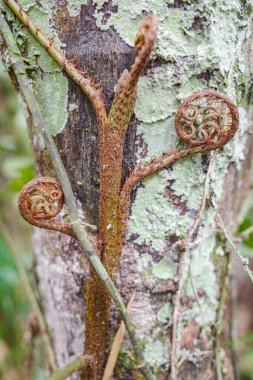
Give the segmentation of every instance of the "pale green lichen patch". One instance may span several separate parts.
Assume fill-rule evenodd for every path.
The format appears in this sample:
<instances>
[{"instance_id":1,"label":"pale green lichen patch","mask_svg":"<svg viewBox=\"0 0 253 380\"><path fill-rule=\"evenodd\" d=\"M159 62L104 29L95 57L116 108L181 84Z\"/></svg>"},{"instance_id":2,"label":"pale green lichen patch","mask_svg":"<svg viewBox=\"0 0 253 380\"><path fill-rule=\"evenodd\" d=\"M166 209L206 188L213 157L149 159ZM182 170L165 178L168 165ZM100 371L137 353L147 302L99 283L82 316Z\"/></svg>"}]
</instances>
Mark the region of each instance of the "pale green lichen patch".
<instances>
[{"instance_id":1,"label":"pale green lichen patch","mask_svg":"<svg viewBox=\"0 0 253 380\"><path fill-rule=\"evenodd\" d=\"M171 117L162 121L158 121L154 123L141 123L138 127L138 132L140 137L141 135L145 142L145 146L139 148L138 153L139 157L143 155L144 148L146 150L145 153L146 154L145 159L146 160L151 158L158 154L160 154L164 151L174 149L178 141L174 125L174 118Z\"/></svg>"},{"instance_id":2,"label":"pale green lichen patch","mask_svg":"<svg viewBox=\"0 0 253 380\"><path fill-rule=\"evenodd\" d=\"M75 103L69 103L68 108L70 112L72 112L78 109L78 105Z\"/></svg>"},{"instance_id":3,"label":"pale green lichen patch","mask_svg":"<svg viewBox=\"0 0 253 380\"><path fill-rule=\"evenodd\" d=\"M31 7L35 5L35 1L33 0L22 0L22 5L24 10L27 11L31 8L29 7Z\"/></svg>"},{"instance_id":4,"label":"pale green lichen patch","mask_svg":"<svg viewBox=\"0 0 253 380\"><path fill-rule=\"evenodd\" d=\"M232 141L229 142L219 153L215 158L213 163L210 177L211 179L210 187L213 194L212 200L215 205L222 198L223 190L223 179L228 170L228 163L234 163L239 168L245 156L245 147L247 136L247 131L249 127L249 122L245 109L239 106L238 112L239 110L240 122L240 127Z\"/></svg>"},{"instance_id":5,"label":"pale green lichen patch","mask_svg":"<svg viewBox=\"0 0 253 380\"><path fill-rule=\"evenodd\" d=\"M160 250L164 247L166 237L171 235L182 236L187 229L191 222L190 216L186 215L180 215L180 211L168 201L164 196L164 190L167 185L168 177L166 171L163 171L158 174L151 177L146 181L144 181L144 185L139 188L136 196L136 200L133 205L132 210L132 214L130 218L129 230L129 234L134 233L138 230L138 236L134 241L135 243L142 244L144 243L151 244L155 249Z\"/></svg>"},{"instance_id":6,"label":"pale green lichen patch","mask_svg":"<svg viewBox=\"0 0 253 380\"><path fill-rule=\"evenodd\" d=\"M221 74L226 75L230 68L231 62L233 62L234 56L234 51L238 36L237 37L238 25L234 22L236 17L234 13L228 13L220 12L219 17L216 16L215 25L211 24L208 30L210 34L209 38L210 44L202 44L199 50L199 61L202 67L206 65L207 56L209 61L212 65L215 61L215 66L219 67ZM210 50L210 45L212 47Z\"/></svg>"},{"instance_id":7,"label":"pale green lichen patch","mask_svg":"<svg viewBox=\"0 0 253 380\"><path fill-rule=\"evenodd\" d=\"M33 72L33 84L36 98L41 108L42 113L47 123L47 127L52 135L55 135L61 132L65 126L67 121L67 117L68 83L67 79L63 74L61 68L34 37L25 29L22 30L25 49L30 67L35 69ZM62 43L58 38L51 22L51 9L46 1L42 2L41 3L39 8L35 7L32 3L27 1L24 5L29 9L29 15L32 21L41 28L42 31L47 34L49 38L54 38L54 44L59 47L62 47ZM40 143L41 149L43 148L43 144Z\"/></svg>"},{"instance_id":8,"label":"pale green lichen patch","mask_svg":"<svg viewBox=\"0 0 253 380\"><path fill-rule=\"evenodd\" d=\"M180 57L188 55L192 56L196 56L199 47L203 42L203 35L193 30L188 29L193 25L194 19L196 15L193 11L185 11L173 9L164 15L161 22L160 31L158 39L158 46L157 53L167 60L171 58L171 59L176 60Z\"/></svg>"},{"instance_id":9,"label":"pale green lichen patch","mask_svg":"<svg viewBox=\"0 0 253 380\"><path fill-rule=\"evenodd\" d=\"M173 281L177 280L177 272L176 267L177 266L173 265L171 257L166 257L157 263L154 262L152 256L146 253L141 255L136 250L134 253L137 260L137 268L143 279L149 283L151 288L154 286L163 286L167 283L168 279Z\"/></svg>"},{"instance_id":10,"label":"pale green lichen patch","mask_svg":"<svg viewBox=\"0 0 253 380\"><path fill-rule=\"evenodd\" d=\"M171 186L172 189L177 196L180 196L182 201L186 202L187 206L191 209L199 209L203 196L203 186L206 176L203 166L202 161L203 158L201 154L193 156L189 158L183 159L177 163L173 166L173 170L169 174L169 179L173 180L173 184Z\"/></svg>"},{"instance_id":11,"label":"pale green lichen patch","mask_svg":"<svg viewBox=\"0 0 253 380\"><path fill-rule=\"evenodd\" d=\"M78 16L80 13L81 6L86 4L87 2L87 0L67 0L67 9L70 16L73 17Z\"/></svg>"},{"instance_id":12,"label":"pale green lichen patch","mask_svg":"<svg viewBox=\"0 0 253 380\"><path fill-rule=\"evenodd\" d=\"M62 70L52 57L48 54L43 46L25 29L24 30L27 40L27 48L28 58L31 64L35 67L39 67L45 72L54 72L56 71L61 72ZM40 27L42 31L46 33L49 38L54 38L54 44L60 47L61 45L60 41L55 34L52 27L50 25L51 16L50 13L44 12L37 8L33 7L29 11L29 15L34 23Z\"/></svg>"},{"instance_id":13,"label":"pale green lichen patch","mask_svg":"<svg viewBox=\"0 0 253 380\"><path fill-rule=\"evenodd\" d=\"M192 307L187 309L184 313L182 313L180 318L182 324L186 324L194 319L200 327L207 326L215 322L218 303L216 296L218 289L216 284L215 269L213 263L209 260L214 250L215 244L214 223L214 210L209 210L205 221L205 225L201 232L201 233L205 238L201 240L198 246L190 251L191 258L189 262L188 270L184 287L184 295L193 297L195 300ZM203 295L197 299L195 298L199 291L203 291Z\"/></svg>"},{"instance_id":14,"label":"pale green lichen patch","mask_svg":"<svg viewBox=\"0 0 253 380\"><path fill-rule=\"evenodd\" d=\"M164 324L168 324L171 320L173 314L173 310L171 305L170 303L166 303L166 304L162 306L160 310L158 311L157 316L157 320L162 323Z\"/></svg>"},{"instance_id":15,"label":"pale green lichen patch","mask_svg":"<svg viewBox=\"0 0 253 380\"><path fill-rule=\"evenodd\" d=\"M102 21L103 15L102 8L106 1L96 0L92 0L97 6L95 17L96 17L98 26L102 29L107 29L111 26L114 26L122 38L129 44L133 46L136 33L140 25L143 20L143 14L150 13L154 11L159 15L166 14L167 7L164 0L143 0L129 1L125 0L121 1L112 1L112 5L117 5L118 9L118 13L113 13L106 24L103 24Z\"/></svg>"},{"instance_id":16,"label":"pale green lichen patch","mask_svg":"<svg viewBox=\"0 0 253 380\"><path fill-rule=\"evenodd\" d=\"M104 29L113 26L126 43L133 46L136 32L145 15L154 11L159 17L159 32L154 57L162 58L161 66L151 67L138 83L138 98L135 109L135 115L140 122L136 131L142 144L138 144L137 160L143 159L147 160L163 151L172 149L178 145L174 127L174 116L179 103L192 93L207 87L213 87L230 95L234 101L239 100L249 91L250 80L242 45L250 25L248 16L244 11L239 0L214 3L210 0L184 1L184 7L175 9L167 7L165 1L125 0L112 0L112 4L118 6L118 12L110 15L106 24L102 24L104 0L93 1L97 6L96 15L97 25ZM165 255L159 263L155 263L150 253L141 254L136 252L137 268L145 282L151 284L177 278L177 264L172 260L173 254L171 249L166 251L166 239L173 237L183 238L192 225L203 198L204 186L208 164L208 153L204 160L202 154L182 160L167 172L163 171L147 179L138 187L129 223L129 235L136 236L134 243L145 244ZM215 323L218 303L215 268L212 262L212 255L215 245L214 211L210 208L204 214L196 237L197 245L189 251L187 273L183 293L193 304L182 313L179 322L181 327L195 321L204 331ZM240 129L233 141L215 155L212 165L210 181L210 192L214 205L223 197L223 180L230 163L235 163L239 167L244 157L244 148L248 124L245 110L239 107L240 117ZM158 311L157 322L161 328L161 333L166 334L166 329L171 318L172 303L168 302ZM196 364L209 353L196 348L190 351L181 349L178 355ZM158 343L159 353L163 352L163 341L152 333L150 337L152 350L148 349L150 364L154 368L158 365L152 357ZM165 196L167 190L170 194L171 198Z\"/></svg>"},{"instance_id":17,"label":"pale green lichen patch","mask_svg":"<svg viewBox=\"0 0 253 380\"><path fill-rule=\"evenodd\" d=\"M142 254L139 258L139 254L136 250L134 253L136 258L138 258L137 264L138 268L138 271L145 277L150 278L151 273L154 265L153 261L152 256L146 253Z\"/></svg>"},{"instance_id":18,"label":"pale green lichen patch","mask_svg":"<svg viewBox=\"0 0 253 380\"><path fill-rule=\"evenodd\" d=\"M183 100L188 96L192 94L192 92L201 90L205 85L203 81L194 77L190 78L183 75L180 78L180 88L173 86L178 83L178 78L173 75L171 64L167 64L152 70L152 76L141 77L138 84L138 96L135 108L135 114L138 119L139 120L145 123L152 123L163 120L174 115L180 103L178 102Z\"/></svg>"},{"instance_id":19,"label":"pale green lichen patch","mask_svg":"<svg viewBox=\"0 0 253 380\"><path fill-rule=\"evenodd\" d=\"M40 0L39 3L33 0L22 0L22 4L23 8L27 13L31 7L35 6L42 11L46 13L50 13L53 4L50 4L50 2L46 0Z\"/></svg>"},{"instance_id":20,"label":"pale green lichen patch","mask_svg":"<svg viewBox=\"0 0 253 380\"><path fill-rule=\"evenodd\" d=\"M164 365L168 362L169 358L169 347L167 342L165 341L158 340L154 342L154 341L151 340L146 343L144 353L144 357L147 363L158 371L160 367Z\"/></svg>"},{"instance_id":21,"label":"pale green lichen patch","mask_svg":"<svg viewBox=\"0 0 253 380\"><path fill-rule=\"evenodd\" d=\"M149 123L154 122L165 119L174 113L178 105L175 98L175 94L171 93L169 97L168 95L171 91L171 85L172 71L170 65L166 65L165 67L159 67L153 70L152 76L147 76L140 78L138 85L138 93L141 94L137 99L135 109L135 113L138 119L143 122Z\"/></svg>"},{"instance_id":22,"label":"pale green lichen patch","mask_svg":"<svg viewBox=\"0 0 253 380\"><path fill-rule=\"evenodd\" d=\"M163 259L154 267L153 272L154 274L157 278L165 280L174 279L177 274L177 271L175 265L173 265L173 263L170 257L167 257Z\"/></svg>"},{"instance_id":23,"label":"pale green lichen patch","mask_svg":"<svg viewBox=\"0 0 253 380\"><path fill-rule=\"evenodd\" d=\"M203 80L200 80L193 76L193 77L182 76L181 78L181 82L180 87L177 92L176 96L179 101L182 102L185 98L189 96L194 92L201 91L206 85Z\"/></svg>"},{"instance_id":24,"label":"pale green lichen patch","mask_svg":"<svg viewBox=\"0 0 253 380\"><path fill-rule=\"evenodd\" d=\"M206 357L210 357L211 353L210 350L206 350L206 351L193 347L195 348L188 349L188 350L184 348L180 350L180 359L182 362L187 361L192 363L196 365L200 365L198 364Z\"/></svg>"},{"instance_id":25,"label":"pale green lichen patch","mask_svg":"<svg viewBox=\"0 0 253 380\"><path fill-rule=\"evenodd\" d=\"M67 121L67 115L66 111L67 105L67 96L63 96L63 94L67 94L68 86L66 78L60 73L49 73L41 78L37 75L34 81L34 85L36 97L38 101L41 106L41 110L44 117L47 123L48 128L51 134L54 136L62 131Z\"/></svg>"}]
</instances>

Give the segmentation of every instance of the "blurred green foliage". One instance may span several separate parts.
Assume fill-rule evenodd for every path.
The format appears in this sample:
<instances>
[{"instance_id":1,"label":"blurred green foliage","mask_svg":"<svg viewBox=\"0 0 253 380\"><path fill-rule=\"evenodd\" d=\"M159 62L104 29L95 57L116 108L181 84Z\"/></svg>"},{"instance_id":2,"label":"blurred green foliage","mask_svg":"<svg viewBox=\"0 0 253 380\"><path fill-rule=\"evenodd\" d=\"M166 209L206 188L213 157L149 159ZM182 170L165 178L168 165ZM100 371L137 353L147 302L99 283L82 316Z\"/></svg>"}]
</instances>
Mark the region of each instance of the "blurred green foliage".
<instances>
[{"instance_id":1,"label":"blurred green foliage","mask_svg":"<svg viewBox=\"0 0 253 380\"><path fill-rule=\"evenodd\" d=\"M2 65L0 63L0 217L6 227L18 246L23 263L26 268L31 265L31 250L30 235L31 229L23 222L18 213L17 204L18 193L24 184L31 180L34 175L33 165L27 130L27 126L15 90L10 81L9 76L5 73ZM27 372L24 363L28 364L30 357L31 346L25 342L25 334L27 327L27 320L30 310L30 306L25 295L11 251L6 242L3 231L0 230L0 378L5 380L28 379L25 374Z\"/></svg>"},{"instance_id":2,"label":"blurred green foliage","mask_svg":"<svg viewBox=\"0 0 253 380\"><path fill-rule=\"evenodd\" d=\"M253 186L251 186L250 193L250 195L247 200L246 205L246 215L243 220L238 229L238 234L239 234L251 227L253 224ZM248 236L246 240L244 240L240 247L242 252L249 257L253 257L253 232L251 232Z\"/></svg>"},{"instance_id":3,"label":"blurred green foliage","mask_svg":"<svg viewBox=\"0 0 253 380\"><path fill-rule=\"evenodd\" d=\"M244 380L253 380L253 347L249 347L244 350L243 354L240 359L241 371L241 379ZM252 346L253 341L252 339L251 344Z\"/></svg>"},{"instance_id":4,"label":"blurred green foliage","mask_svg":"<svg viewBox=\"0 0 253 380\"><path fill-rule=\"evenodd\" d=\"M31 180L34 176L33 162L31 155L27 130L27 127L23 113L20 108L18 100L13 87L10 83L9 78L1 65L0 70L0 154L0 174L1 172L0 182L1 186L0 191L0 195L1 203L11 203L15 202L15 197L24 184Z\"/></svg>"},{"instance_id":5,"label":"blurred green foliage","mask_svg":"<svg viewBox=\"0 0 253 380\"><path fill-rule=\"evenodd\" d=\"M240 378L243 380L253 380L253 285L249 286L250 291L246 288L242 289L247 294L238 294L238 307L240 307L240 301L242 297L246 295L247 301L246 307L248 310L250 305L251 306L248 312L251 318L248 330L250 330L244 335L238 337L237 342L238 351L240 354L239 360L240 366ZM245 206L246 211L243 220L238 229L238 234L242 233L248 229L253 225L253 186L251 185L250 193L246 201ZM249 257L250 261L250 267L253 271L253 232L251 232L243 242L239 246L240 250L244 255ZM238 324L243 323L239 319ZM242 303L245 303L245 299Z\"/></svg>"},{"instance_id":6,"label":"blurred green foliage","mask_svg":"<svg viewBox=\"0 0 253 380\"><path fill-rule=\"evenodd\" d=\"M23 370L23 364L28 352L24 342L24 333L27 316L29 312L29 306L27 300L20 282L19 276L9 248L6 243L2 235L0 235L0 305L0 342L7 349L8 353L5 358L0 359L0 373L5 374L11 368Z\"/></svg>"}]
</instances>

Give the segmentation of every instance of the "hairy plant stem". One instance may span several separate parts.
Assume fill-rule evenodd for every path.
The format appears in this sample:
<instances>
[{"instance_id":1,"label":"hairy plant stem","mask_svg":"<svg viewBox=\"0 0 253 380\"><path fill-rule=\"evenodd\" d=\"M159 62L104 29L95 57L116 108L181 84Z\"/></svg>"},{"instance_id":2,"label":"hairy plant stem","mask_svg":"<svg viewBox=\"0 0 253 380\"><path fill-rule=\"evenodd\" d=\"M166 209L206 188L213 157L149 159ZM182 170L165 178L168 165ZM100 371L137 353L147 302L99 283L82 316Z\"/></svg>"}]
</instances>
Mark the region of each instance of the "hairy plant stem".
<instances>
[{"instance_id":1,"label":"hairy plant stem","mask_svg":"<svg viewBox=\"0 0 253 380\"><path fill-rule=\"evenodd\" d=\"M73 230L92 266L101 280L114 301L117 307L120 312L131 340L136 358L140 367L141 371L147 379L155 379L147 365L145 365L140 342L136 334L135 327L129 315L122 299L118 291L101 262L93 246L92 241L85 229L81 221L79 223L80 218L74 195L65 169L58 151L52 137L48 131L47 127L42 115L38 104L33 95L33 90L30 82L26 75L20 74L26 71L22 61L18 61L16 56L11 51L19 51L9 27L2 13L0 13L0 31L8 48L10 49L10 58L12 68L16 76L18 84L23 95L34 123L39 130L44 140L63 190Z\"/></svg>"},{"instance_id":2,"label":"hairy plant stem","mask_svg":"<svg viewBox=\"0 0 253 380\"><path fill-rule=\"evenodd\" d=\"M50 336L49 337L47 326L33 290L25 270L23 266L18 252L17 247L4 224L0 218L0 228L9 247L15 263L20 277L21 282L23 286L28 299L31 305L33 311L37 319L38 324L44 350L46 354L49 367L53 373L57 368L54 350L52 346Z\"/></svg>"},{"instance_id":3,"label":"hairy plant stem","mask_svg":"<svg viewBox=\"0 0 253 380\"><path fill-rule=\"evenodd\" d=\"M138 52L131 70L129 73L125 72L119 79L115 95L108 119L108 127L106 131L106 144L107 150L101 153L100 166L100 199L99 222L99 237L98 237L101 259L110 276L114 279L115 275L118 270L122 248L122 241L119 237L118 231L119 223L121 216L118 212L119 208L119 196L122 179L123 148L127 129L132 115L136 98L136 89L138 80L149 59L155 43L157 34L157 18L153 15L149 15L140 27L141 44L136 43L136 48ZM102 283L98 279L96 274L92 271L87 294L87 339L86 354L101 353L100 358L101 365L103 362L103 354L106 348L110 307L110 299L105 291Z\"/></svg>"}]
</instances>

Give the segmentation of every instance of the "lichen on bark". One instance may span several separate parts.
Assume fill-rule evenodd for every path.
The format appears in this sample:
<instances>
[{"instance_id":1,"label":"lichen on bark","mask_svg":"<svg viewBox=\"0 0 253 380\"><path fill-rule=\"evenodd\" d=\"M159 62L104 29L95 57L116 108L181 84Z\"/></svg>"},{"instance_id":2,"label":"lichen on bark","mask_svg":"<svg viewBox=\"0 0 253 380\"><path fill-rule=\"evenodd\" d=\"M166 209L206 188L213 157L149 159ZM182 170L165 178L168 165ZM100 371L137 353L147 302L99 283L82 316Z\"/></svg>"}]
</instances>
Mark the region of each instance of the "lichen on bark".
<instances>
[{"instance_id":1,"label":"lichen on bark","mask_svg":"<svg viewBox=\"0 0 253 380\"><path fill-rule=\"evenodd\" d=\"M113 0L112 5L118 8L105 21L103 11L104 1L97 1L96 16L99 27L103 30L113 26L126 42L132 46L134 39L134 30L145 13L154 12L158 15L160 24L158 42L153 57L153 62L139 83L135 114L138 120L136 160L146 159L159 154L165 149L169 149L178 144L175 134L173 116L180 102L193 92L210 86L226 92L239 104L250 88L250 78L247 51L242 51L246 39L250 38L251 16L245 3L241 1L225 2L214 4L209 1L179 2L174 6L163 1L121 1ZM136 301L142 303L143 295L154 312L154 317L147 320L146 327L149 332L146 342L145 355L156 371L165 371L170 359L170 341L168 337L170 326L161 324L157 317L158 313L157 306L161 297L169 308L173 310L173 297L168 293L173 292L172 281L177 284L177 270L178 256L173 250L173 241L185 237L193 222L201 203L207 168L208 156L197 155L178 162L172 169L166 170L144 181L137 189L129 222L127 255L132 249L136 261L134 285L139 291ZM215 235L214 210L208 210L205 214L196 239L199 244L188 252L188 265L191 269L195 290L201 294L200 300L196 300L188 274L184 289L186 306L182 307L179 326L179 335L181 339L181 351L177 353L178 360L183 362L182 369L189 362L195 367L208 362L197 378L203 378L211 369L210 365L213 353L213 344L211 340L211 329L216 321L216 311L218 306L219 288L217 284L217 270L214 265L212 259L216 242ZM235 139L216 156L211 174L211 191L213 203L217 206L225 194L223 182L229 166L233 163L240 171L240 164L243 160L249 122L245 117L246 113L245 108L240 107L240 130ZM129 274L129 269L123 260L120 283L124 282ZM156 288L165 289L165 295L153 295L151 290ZM185 344L186 336L196 332L192 337L193 347ZM151 352L154 357L161 358L160 362L151 359ZM169 282L166 299L166 281ZM137 324L141 317L138 313L136 319ZM237 80L243 77L243 85ZM151 293L147 301L147 291ZM203 344L206 339L209 343Z\"/></svg>"},{"instance_id":2,"label":"lichen on bark","mask_svg":"<svg viewBox=\"0 0 253 380\"><path fill-rule=\"evenodd\" d=\"M215 4L211 1L174 1L153 0L69 1L63 6L43 0L39 3L28 0L22 2L30 17L54 38L81 67L85 63L94 75L100 78L108 107L112 99L113 86L126 65L132 63L134 36L146 13L157 12L160 24L158 42L151 63L139 83L134 122L129 133L125 150L127 157L124 164L125 175L134 160L148 159L178 145L174 124L175 112L181 101L193 92L208 87L214 87L229 94L240 107L240 129L234 140L215 157L210 178L212 201L217 208L228 190L223 186L229 167L233 167L233 176L238 175L246 155L248 123L246 98L250 85L250 74L246 50L242 50L246 39L250 38L250 11L244 1L234 0ZM132 314L144 343L144 352L147 360L161 379L165 378L170 366L172 318L175 294L177 290L179 256L174 246L175 242L185 237L194 221L201 203L209 159L209 155L196 155L178 162L173 168L165 170L143 182L137 189L133 197L132 210L128 225L128 232L117 283L126 300L137 289ZM61 150L75 190L92 224L97 222L98 186L96 124L90 108L71 81L66 79L60 69L29 34L17 23L13 27L31 66L38 101ZM182 343L176 357L181 364L179 370L181 378L206 378L215 371L212 366L214 343L211 337L211 330L216 321L216 313L219 301L218 272L212 258L216 245L214 211L210 208L205 213L196 237L196 244L189 251L187 257L188 274L184 285L178 335ZM72 356L78 355L83 350L80 346L84 331L83 324L84 307L82 282L88 274L88 268L78 249L71 240L43 232L36 232L37 246L36 250L37 268L46 310L57 352L58 364L63 365ZM38 143L35 148L37 156L42 158L37 172L50 172L51 168L44 158L44 146ZM96 68L79 50L87 46L87 51L99 61L105 56L107 63ZM113 309L111 320L111 332L115 331L118 323L118 313ZM95 158L88 157L87 149L93 152ZM121 50L128 53L125 58L120 57ZM116 69L112 58L116 52ZM187 376L185 371L190 366L191 370ZM74 163L68 160L69 152ZM78 338L73 341L78 330ZM124 345L129 349L128 341ZM232 211L230 218L235 216Z\"/></svg>"}]
</instances>

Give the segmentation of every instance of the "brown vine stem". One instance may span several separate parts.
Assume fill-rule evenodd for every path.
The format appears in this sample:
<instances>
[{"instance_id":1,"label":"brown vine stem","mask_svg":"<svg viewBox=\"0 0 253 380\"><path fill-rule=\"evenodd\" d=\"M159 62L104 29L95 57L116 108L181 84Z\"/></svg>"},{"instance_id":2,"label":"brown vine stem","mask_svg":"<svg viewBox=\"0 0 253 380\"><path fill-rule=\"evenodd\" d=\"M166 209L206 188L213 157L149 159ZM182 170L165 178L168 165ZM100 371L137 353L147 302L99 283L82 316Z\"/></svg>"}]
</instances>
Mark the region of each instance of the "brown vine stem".
<instances>
[{"instance_id":1,"label":"brown vine stem","mask_svg":"<svg viewBox=\"0 0 253 380\"><path fill-rule=\"evenodd\" d=\"M57 367L55 359L55 355L48 332L47 326L33 290L21 261L16 245L13 239L1 219L0 220L0 228L9 247L18 271L20 278L22 284L25 292L30 303L33 311L36 316L38 323L42 341L43 347L47 357L50 370L53 371L57 370Z\"/></svg>"},{"instance_id":2,"label":"brown vine stem","mask_svg":"<svg viewBox=\"0 0 253 380\"><path fill-rule=\"evenodd\" d=\"M130 73L125 73L120 77L108 119L108 127L106 133L106 144L107 150L101 153L100 170L100 199L99 222L99 238L101 259L106 269L112 278L114 278L118 268L122 245L120 243L118 239L118 212L119 195L122 178L123 149L127 128L132 115L136 97L136 89L138 80L145 67L148 62L156 40L158 24L156 15L149 15L142 24L136 39L135 46L137 50L137 55ZM108 325L111 301L106 292L104 286L93 271L89 280L89 284L87 292L87 309L86 320L87 326L86 353L91 354L100 353L99 363L103 364L103 354L106 346L107 340ZM91 379L89 373L87 379Z\"/></svg>"},{"instance_id":3,"label":"brown vine stem","mask_svg":"<svg viewBox=\"0 0 253 380\"><path fill-rule=\"evenodd\" d=\"M34 24L29 16L23 9L22 5L17 3L15 0L4 0L4 1L21 22L21 23L25 25L29 31L38 41L52 57L66 72L81 88L86 95L90 101L95 111L97 118L100 133L99 137L100 139L101 149L104 145L104 133L106 128L107 122L107 116L102 94L102 90L87 76L83 74L80 70L78 70L72 62L66 58L65 54L58 48L53 44L53 40L48 37L36 24Z\"/></svg>"},{"instance_id":4,"label":"brown vine stem","mask_svg":"<svg viewBox=\"0 0 253 380\"><path fill-rule=\"evenodd\" d=\"M79 219L79 213L69 179L66 172L60 156L52 137L48 131L47 126L43 118L37 102L33 94L33 90L30 82L26 75L20 74L20 72L25 73L25 66L21 59L17 61L16 56L12 51L17 51L21 55L11 31L2 13L0 11L0 32L7 46L10 50L9 58L11 66L14 72L20 89L23 95L32 118L33 122L39 130L44 140L63 190L66 204L68 208L70 220L75 235L84 251L92 266L97 273L99 277L103 282L108 292L111 296L122 317L131 340L137 361L140 366L140 370L146 379L150 380L154 380L155 378L144 360L140 342L136 333L135 327L127 311L123 301L116 287L98 257L94 248L90 237L87 233L82 222L76 223Z\"/></svg>"}]
</instances>

